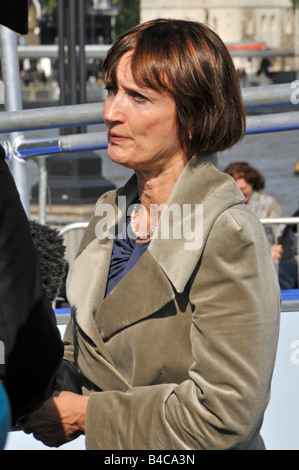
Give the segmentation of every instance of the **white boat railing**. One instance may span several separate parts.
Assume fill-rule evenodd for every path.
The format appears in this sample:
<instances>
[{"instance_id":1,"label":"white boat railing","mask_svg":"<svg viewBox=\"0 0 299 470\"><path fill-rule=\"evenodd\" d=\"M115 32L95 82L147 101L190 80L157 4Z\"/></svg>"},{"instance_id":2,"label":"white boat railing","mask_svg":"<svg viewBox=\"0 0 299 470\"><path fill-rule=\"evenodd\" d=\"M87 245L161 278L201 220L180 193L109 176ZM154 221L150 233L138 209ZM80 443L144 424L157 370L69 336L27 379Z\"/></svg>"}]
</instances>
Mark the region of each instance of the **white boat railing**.
<instances>
[{"instance_id":1,"label":"white boat railing","mask_svg":"<svg viewBox=\"0 0 299 470\"><path fill-rule=\"evenodd\" d=\"M10 111L0 114L0 134L8 133L11 137L0 142L5 149L7 157L14 163L12 170L25 207L29 214L30 208L28 197L29 191L24 191L25 179L23 168L29 158L34 158L39 166L40 176L40 220L45 223L46 203L46 191L47 180L44 176L44 160L37 157L66 153L70 158L70 152L104 149L107 147L107 137L105 132L93 132L63 136L57 135L34 139L26 139L22 132L45 129L83 126L103 123L103 102L88 104L42 108L26 110ZM255 134L299 129L299 115L297 103L297 85L299 91L299 81L287 84L256 87L242 89L245 107L257 106L266 107L271 105L289 105L292 111L280 113L251 116L247 116L247 134Z\"/></svg>"},{"instance_id":2,"label":"white boat railing","mask_svg":"<svg viewBox=\"0 0 299 470\"><path fill-rule=\"evenodd\" d=\"M6 112L5 116L0 116L0 133L21 132L33 130L37 130L96 124L103 122L103 102L99 103L92 103L64 106L58 106L43 108L20 110L15 111L11 110ZM299 80L290 83L277 85L272 85L243 88L242 93L244 104L246 108L266 108L274 105L281 106L290 106L290 111L281 113L259 115L247 117L247 133L273 132L298 129L299 127L299 114L293 111L299 110L298 106L299 100Z\"/></svg>"},{"instance_id":3,"label":"white boat railing","mask_svg":"<svg viewBox=\"0 0 299 470\"><path fill-rule=\"evenodd\" d=\"M264 218L260 219L262 224L265 226L277 226L292 225L296 225L297 227L296 233L299 234L299 217L283 217L279 218ZM297 247L296 251L298 255L299 253L299 237L297 234Z\"/></svg>"}]
</instances>

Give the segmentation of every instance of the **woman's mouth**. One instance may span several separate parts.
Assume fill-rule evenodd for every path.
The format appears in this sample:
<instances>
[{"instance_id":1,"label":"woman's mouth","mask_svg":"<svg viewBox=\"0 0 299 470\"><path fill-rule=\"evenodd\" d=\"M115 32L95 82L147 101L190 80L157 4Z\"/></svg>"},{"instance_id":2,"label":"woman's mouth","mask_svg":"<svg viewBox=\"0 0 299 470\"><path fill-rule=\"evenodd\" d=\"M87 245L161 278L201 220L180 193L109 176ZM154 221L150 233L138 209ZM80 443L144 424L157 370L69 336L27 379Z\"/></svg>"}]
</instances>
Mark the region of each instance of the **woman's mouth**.
<instances>
[{"instance_id":1,"label":"woman's mouth","mask_svg":"<svg viewBox=\"0 0 299 470\"><path fill-rule=\"evenodd\" d=\"M117 143L122 142L128 140L128 138L127 137L120 134L114 133L115 132L110 132L109 137L109 141L112 143Z\"/></svg>"}]
</instances>

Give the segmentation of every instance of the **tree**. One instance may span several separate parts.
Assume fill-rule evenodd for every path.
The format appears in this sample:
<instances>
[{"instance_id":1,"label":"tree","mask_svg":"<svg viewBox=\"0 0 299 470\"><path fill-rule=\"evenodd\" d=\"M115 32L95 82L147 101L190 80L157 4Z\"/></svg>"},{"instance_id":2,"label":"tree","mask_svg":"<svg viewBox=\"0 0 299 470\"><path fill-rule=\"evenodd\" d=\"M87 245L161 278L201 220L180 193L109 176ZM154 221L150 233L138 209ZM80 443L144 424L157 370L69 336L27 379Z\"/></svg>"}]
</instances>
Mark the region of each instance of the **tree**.
<instances>
[{"instance_id":1,"label":"tree","mask_svg":"<svg viewBox=\"0 0 299 470\"><path fill-rule=\"evenodd\" d=\"M139 23L140 19L140 0L112 0L112 4L120 6L120 12L116 19L116 26L115 30L116 32L116 36L119 36L125 32L130 28L135 25Z\"/></svg>"},{"instance_id":2,"label":"tree","mask_svg":"<svg viewBox=\"0 0 299 470\"><path fill-rule=\"evenodd\" d=\"M48 19L52 21L53 19L53 15L57 6L57 0L39 0L40 2L43 13L44 15L48 17Z\"/></svg>"},{"instance_id":3,"label":"tree","mask_svg":"<svg viewBox=\"0 0 299 470\"><path fill-rule=\"evenodd\" d=\"M133 25L138 24L140 17L140 0L111 0L111 5L116 6L120 8L120 14L116 18L116 34L117 36L123 33L127 30ZM54 15L58 0L39 0L42 8L43 14L52 22L54 18L53 15ZM86 0L86 4L92 5L92 0Z\"/></svg>"}]
</instances>

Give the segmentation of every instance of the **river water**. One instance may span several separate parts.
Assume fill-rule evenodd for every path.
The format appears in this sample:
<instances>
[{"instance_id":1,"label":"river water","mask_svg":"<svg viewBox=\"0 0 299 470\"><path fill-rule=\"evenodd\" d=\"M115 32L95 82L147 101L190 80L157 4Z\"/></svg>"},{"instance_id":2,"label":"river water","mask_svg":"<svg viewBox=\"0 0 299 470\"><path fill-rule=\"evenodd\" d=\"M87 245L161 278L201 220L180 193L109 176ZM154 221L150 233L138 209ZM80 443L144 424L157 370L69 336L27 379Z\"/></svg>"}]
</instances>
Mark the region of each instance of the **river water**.
<instances>
[{"instance_id":1,"label":"river water","mask_svg":"<svg viewBox=\"0 0 299 470\"><path fill-rule=\"evenodd\" d=\"M251 135L246 135L243 141L230 150L219 154L219 169L223 170L229 163L239 161L246 161L257 168L264 175L266 182L265 192L275 197L282 207L282 215L286 217L290 216L299 208L299 176L295 176L294 171L296 163L299 159L299 131L290 131L286 132L281 132ZM102 176L111 181L118 187L122 185L128 178L132 174L130 170L114 163L110 161L105 150L98 151L102 159ZM37 181L37 171L35 163L30 162L29 167L29 178L31 185ZM89 126L88 131L94 132L103 130L103 126ZM50 131L43 131L43 135L58 135L55 129ZM38 131L29 133L28 137L38 137Z\"/></svg>"}]
</instances>

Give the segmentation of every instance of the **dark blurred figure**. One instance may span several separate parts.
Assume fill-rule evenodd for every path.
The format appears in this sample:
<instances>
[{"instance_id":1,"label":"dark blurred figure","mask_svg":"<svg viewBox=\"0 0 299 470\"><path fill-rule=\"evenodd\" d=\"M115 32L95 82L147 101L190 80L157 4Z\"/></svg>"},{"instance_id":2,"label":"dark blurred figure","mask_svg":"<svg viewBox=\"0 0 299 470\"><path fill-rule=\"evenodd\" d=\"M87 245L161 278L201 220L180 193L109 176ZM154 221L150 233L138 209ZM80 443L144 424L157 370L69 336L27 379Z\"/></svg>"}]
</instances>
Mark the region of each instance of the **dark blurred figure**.
<instances>
[{"instance_id":1,"label":"dark blurred figure","mask_svg":"<svg viewBox=\"0 0 299 470\"><path fill-rule=\"evenodd\" d=\"M299 255L297 247L298 232L297 225L295 224L293 225L286 225L286 226L279 240L279 241L283 247L283 253L280 265L279 266L280 277L280 281L284 289L298 289L298 273ZM299 209L291 216L294 217L299 217Z\"/></svg>"},{"instance_id":2,"label":"dark blurred figure","mask_svg":"<svg viewBox=\"0 0 299 470\"><path fill-rule=\"evenodd\" d=\"M6 26L14 31L24 35L28 33L28 0L10 0L1 3L0 18L0 24Z\"/></svg>"},{"instance_id":3,"label":"dark blurred figure","mask_svg":"<svg viewBox=\"0 0 299 470\"><path fill-rule=\"evenodd\" d=\"M51 303L43 286L40 264L33 241L29 223L20 200L19 194L5 159L5 152L0 146L0 301L1 305L0 314L0 341L4 350L4 363L0 364L0 378L8 395L11 411L11 424L14 425L23 417L40 406L44 401L52 395L57 370L62 359L63 347ZM52 265L48 264L49 272Z\"/></svg>"},{"instance_id":4,"label":"dark blurred figure","mask_svg":"<svg viewBox=\"0 0 299 470\"><path fill-rule=\"evenodd\" d=\"M271 81L273 81L273 68L271 62L268 58L263 58L261 62L261 64L259 70L258 70L256 75L259 76L264 75Z\"/></svg>"}]
</instances>

